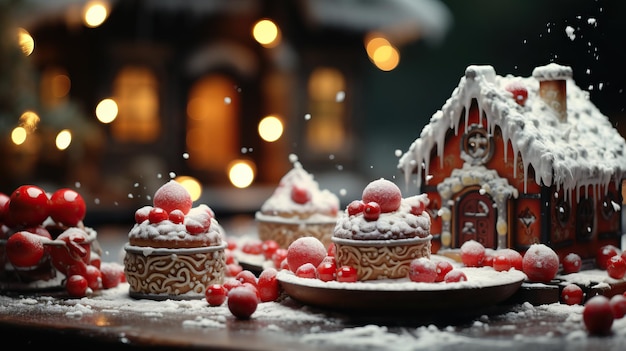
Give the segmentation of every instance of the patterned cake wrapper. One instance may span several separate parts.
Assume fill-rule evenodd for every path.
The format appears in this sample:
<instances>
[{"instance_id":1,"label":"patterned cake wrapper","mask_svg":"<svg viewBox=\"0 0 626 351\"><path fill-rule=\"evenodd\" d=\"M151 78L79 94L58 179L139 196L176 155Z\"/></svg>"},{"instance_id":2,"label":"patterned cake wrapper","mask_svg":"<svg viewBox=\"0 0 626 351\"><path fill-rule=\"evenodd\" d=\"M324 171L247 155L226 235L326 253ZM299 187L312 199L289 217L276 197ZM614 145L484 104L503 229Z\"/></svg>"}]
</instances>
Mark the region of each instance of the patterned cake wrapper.
<instances>
[{"instance_id":1,"label":"patterned cake wrapper","mask_svg":"<svg viewBox=\"0 0 626 351\"><path fill-rule=\"evenodd\" d=\"M276 220L277 221L257 219L257 228L260 241L273 240L277 242L281 248L288 248L290 244L300 237L314 237L320 240L327 249L332 242L332 236L336 223L335 221L310 221L302 220L297 222Z\"/></svg>"}]
</instances>

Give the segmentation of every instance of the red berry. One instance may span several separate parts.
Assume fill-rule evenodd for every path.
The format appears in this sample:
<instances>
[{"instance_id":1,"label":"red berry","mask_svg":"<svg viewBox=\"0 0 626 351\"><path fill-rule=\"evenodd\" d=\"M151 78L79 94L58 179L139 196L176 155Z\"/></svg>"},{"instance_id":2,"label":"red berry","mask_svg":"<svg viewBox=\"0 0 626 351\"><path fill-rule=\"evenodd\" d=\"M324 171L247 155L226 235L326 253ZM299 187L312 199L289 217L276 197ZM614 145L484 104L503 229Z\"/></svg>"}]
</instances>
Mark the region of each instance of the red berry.
<instances>
[{"instance_id":1,"label":"red berry","mask_svg":"<svg viewBox=\"0 0 626 351\"><path fill-rule=\"evenodd\" d=\"M626 314L626 296L625 296L621 294L616 294L610 298L609 302L615 319L619 319L624 317Z\"/></svg>"},{"instance_id":2,"label":"red berry","mask_svg":"<svg viewBox=\"0 0 626 351\"><path fill-rule=\"evenodd\" d=\"M511 264L511 267L517 270L522 271L523 269L523 257L521 253L513 249L507 248L503 249L498 249L495 253L495 255L500 255L504 256L508 258ZM492 265L493 267L493 262Z\"/></svg>"},{"instance_id":3,"label":"red berry","mask_svg":"<svg viewBox=\"0 0 626 351\"><path fill-rule=\"evenodd\" d=\"M148 220L149 218L150 223L156 224L166 220L169 218L169 214L163 209L158 207L154 207L150 210Z\"/></svg>"},{"instance_id":4,"label":"red berry","mask_svg":"<svg viewBox=\"0 0 626 351\"><path fill-rule=\"evenodd\" d=\"M243 286L243 284L241 281L234 279L228 279L222 284L224 288L228 291L229 291L237 287Z\"/></svg>"},{"instance_id":5,"label":"red berry","mask_svg":"<svg viewBox=\"0 0 626 351\"><path fill-rule=\"evenodd\" d=\"M607 265L606 270L608 274L611 278L618 279L622 279L626 273L626 262L621 255L614 255L607 260Z\"/></svg>"},{"instance_id":6,"label":"red berry","mask_svg":"<svg viewBox=\"0 0 626 351\"><path fill-rule=\"evenodd\" d=\"M22 185L15 190L10 196L8 207L8 213L5 217L5 221L9 221L11 226L31 227L40 225L49 215L49 198L45 191L40 187L32 185Z\"/></svg>"},{"instance_id":7,"label":"red berry","mask_svg":"<svg viewBox=\"0 0 626 351\"><path fill-rule=\"evenodd\" d=\"M80 275L71 275L67 280L66 285L66 289L69 296L74 297L82 297L86 296L87 291L88 287L88 282L86 278Z\"/></svg>"},{"instance_id":8,"label":"red berry","mask_svg":"<svg viewBox=\"0 0 626 351\"><path fill-rule=\"evenodd\" d=\"M243 283L249 283L255 286L256 286L257 282L257 278L256 277L251 271L247 270L242 270L242 271L238 273L235 275L235 279L238 280Z\"/></svg>"},{"instance_id":9,"label":"red berry","mask_svg":"<svg viewBox=\"0 0 626 351\"><path fill-rule=\"evenodd\" d=\"M163 209L168 213L176 209L182 210L183 214L187 214L192 207L192 201L191 196L187 190L179 183L174 180L171 180L160 187L154 194L153 203L154 207L158 207Z\"/></svg>"},{"instance_id":10,"label":"red berry","mask_svg":"<svg viewBox=\"0 0 626 351\"><path fill-rule=\"evenodd\" d=\"M111 262L102 262L100 269L102 276L102 285L103 289L108 289L116 287L120 284L124 275L124 266L120 264Z\"/></svg>"},{"instance_id":11,"label":"red berry","mask_svg":"<svg viewBox=\"0 0 626 351\"><path fill-rule=\"evenodd\" d=\"M287 262L291 271L294 272L302 265L306 263L311 263L316 268L326 256L327 251L326 248L320 240L314 237L300 237L291 243L287 249Z\"/></svg>"},{"instance_id":12,"label":"red berry","mask_svg":"<svg viewBox=\"0 0 626 351\"><path fill-rule=\"evenodd\" d=\"M87 264L82 261L83 260L78 260L73 262L69 267L68 265L66 272L64 273L66 276L79 275L84 276L82 277L87 277Z\"/></svg>"},{"instance_id":13,"label":"red berry","mask_svg":"<svg viewBox=\"0 0 626 351\"><path fill-rule=\"evenodd\" d=\"M241 249L242 252L247 254L254 255L258 255L263 254L263 243L259 240L252 240L244 243Z\"/></svg>"},{"instance_id":14,"label":"red berry","mask_svg":"<svg viewBox=\"0 0 626 351\"><path fill-rule=\"evenodd\" d=\"M414 282L421 282L430 283L435 282L437 275L437 268L435 263L429 259L424 257L413 259L410 263L408 275L410 280Z\"/></svg>"},{"instance_id":15,"label":"red berry","mask_svg":"<svg viewBox=\"0 0 626 351\"><path fill-rule=\"evenodd\" d=\"M293 185L291 191L291 199L296 203L300 204L304 204L310 201L311 201L311 192L305 187L297 185Z\"/></svg>"},{"instance_id":16,"label":"red berry","mask_svg":"<svg viewBox=\"0 0 626 351\"><path fill-rule=\"evenodd\" d=\"M608 259L613 256L621 254L620 253L620 249L613 245L603 245L598 251L596 255L596 265L601 269L606 269Z\"/></svg>"},{"instance_id":17,"label":"red berry","mask_svg":"<svg viewBox=\"0 0 626 351\"><path fill-rule=\"evenodd\" d=\"M4 193L0 192L0 224L5 222L5 216L8 212L10 197Z\"/></svg>"},{"instance_id":18,"label":"red berry","mask_svg":"<svg viewBox=\"0 0 626 351\"><path fill-rule=\"evenodd\" d=\"M347 212L349 216L353 216L358 214L364 211L365 205L364 201L358 200L353 200L347 207Z\"/></svg>"},{"instance_id":19,"label":"red berry","mask_svg":"<svg viewBox=\"0 0 626 351\"><path fill-rule=\"evenodd\" d=\"M368 204L366 203L374 202L378 204L382 213L386 213L396 211L400 206L402 198L401 192L398 186L390 181L382 178L371 182L367 185L363 191L362 196L363 203Z\"/></svg>"},{"instance_id":20,"label":"red berry","mask_svg":"<svg viewBox=\"0 0 626 351\"><path fill-rule=\"evenodd\" d=\"M582 264L582 260L580 256L578 254L574 253L569 253L563 258L562 265L563 269L563 273L566 274L576 273L580 271Z\"/></svg>"},{"instance_id":21,"label":"red berry","mask_svg":"<svg viewBox=\"0 0 626 351\"><path fill-rule=\"evenodd\" d=\"M351 266L342 266L338 268L336 280L339 282L356 282L358 279L357 269Z\"/></svg>"},{"instance_id":22,"label":"red berry","mask_svg":"<svg viewBox=\"0 0 626 351\"><path fill-rule=\"evenodd\" d=\"M44 255L45 251L44 245L41 236L25 231L21 231L15 233L8 238L5 245L5 252L8 259L11 264L16 267L31 267L37 265L41 260Z\"/></svg>"},{"instance_id":23,"label":"red berry","mask_svg":"<svg viewBox=\"0 0 626 351\"><path fill-rule=\"evenodd\" d=\"M589 333L595 335L605 335L610 333L614 318L613 312L608 297L601 295L596 295L588 300L585 304L583 310L583 321Z\"/></svg>"},{"instance_id":24,"label":"red berry","mask_svg":"<svg viewBox=\"0 0 626 351\"><path fill-rule=\"evenodd\" d=\"M336 276L337 270L336 262L332 256L331 259L324 259L317 267L317 276L319 280L326 281L331 281L336 280Z\"/></svg>"},{"instance_id":25,"label":"red berry","mask_svg":"<svg viewBox=\"0 0 626 351\"><path fill-rule=\"evenodd\" d=\"M506 256L502 255L496 255L493 260L492 267L493 265L494 270L499 271L506 271L510 270L512 266L511 263L510 259Z\"/></svg>"},{"instance_id":26,"label":"red berry","mask_svg":"<svg viewBox=\"0 0 626 351\"><path fill-rule=\"evenodd\" d=\"M304 278L312 279L317 277L317 273L316 266L315 267L312 263L308 263L308 262L301 265L296 269L295 274L297 277Z\"/></svg>"},{"instance_id":27,"label":"red berry","mask_svg":"<svg viewBox=\"0 0 626 351\"><path fill-rule=\"evenodd\" d=\"M98 268L99 269L101 268L102 262L100 255L96 252L95 251L91 251L90 253L90 257L88 261L88 264L92 265Z\"/></svg>"},{"instance_id":28,"label":"red berry","mask_svg":"<svg viewBox=\"0 0 626 351\"><path fill-rule=\"evenodd\" d=\"M527 89L522 83L518 82L513 82L508 85L505 89L510 92L512 93L516 103L522 106L524 106L526 101L528 97L528 91Z\"/></svg>"},{"instance_id":29,"label":"red berry","mask_svg":"<svg viewBox=\"0 0 626 351\"><path fill-rule=\"evenodd\" d=\"M575 284L570 283L563 288L561 292L561 302L562 302L568 305L577 305L582 303L584 294L582 288Z\"/></svg>"},{"instance_id":30,"label":"red berry","mask_svg":"<svg viewBox=\"0 0 626 351\"><path fill-rule=\"evenodd\" d=\"M239 273L243 271L243 267L240 265L236 263L226 264L226 275L232 277L236 277Z\"/></svg>"},{"instance_id":31,"label":"red berry","mask_svg":"<svg viewBox=\"0 0 626 351\"><path fill-rule=\"evenodd\" d=\"M236 287L228 291L227 300L227 306L231 313L238 319L249 319L256 310L258 305L258 298L256 293L252 289L242 286L240 287Z\"/></svg>"},{"instance_id":32,"label":"red berry","mask_svg":"<svg viewBox=\"0 0 626 351\"><path fill-rule=\"evenodd\" d=\"M492 253L488 253L486 252L482 262L482 265L480 266L489 267L493 267L494 259L494 254Z\"/></svg>"},{"instance_id":33,"label":"red berry","mask_svg":"<svg viewBox=\"0 0 626 351\"><path fill-rule=\"evenodd\" d=\"M281 248L280 248L276 250L276 252L272 255L271 259L274 266L278 269L281 267L281 263L286 260L287 254L288 253L287 249Z\"/></svg>"},{"instance_id":34,"label":"red berry","mask_svg":"<svg viewBox=\"0 0 626 351\"><path fill-rule=\"evenodd\" d=\"M415 215L418 216L422 214L425 208L425 204L424 203L420 201L418 204L414 205L411 206L410 213Z\"/></svg>"},{"instance_id":35,"label":"red berry","mask_svg":"<svg viewBox=\"0 0 626 351\"><path fill-rule=\"evenodd\" d=\"M364 218L369 221L377 221L381 213L381 209L378 203L374 202L369 202L365 204L363 214Z\"/></svg>"},{"instance_id":36,"label":"red berry","mask_svg":"<svg viewBox=\"0 0 626 351\"><path fill-rule=\"evenodd\" d=\"M52 219L67 226L75 226L84 219L86 212L86 205L82 196L74 190L66 188L62 188L54 192L51 196L49 202L49 214Z\"/></svg>"},{"instance_id":37,"label":"red berry","mask_svg":"<svg viewBox=\"0 0 626 351\"><path fill-rule=\"evenodd\" d=\"M135 223L140 224L149 219L149 215L152 208L152 206L145 206L140 208L135 211Z\"/></svg>"},{"instance_id":38,"label":"red berry","mask_svg":"<svg viewBox=\"0 0 626 351\"><path fill-rule=\"evenodd\" d=\"M328 247L327 250L327 256L335 257L336 253L336 248L335 244L331 242Z\"/></svg>"},{"instance_id":39,"label":"red berry","mask_svg":"<svg viewBox=\"0 0 626 351\"><path fill-rule=\"evenodd\" d=\"M444 280L445 283L463 282L468 280L464 272L460 271L462 270L453 269L445 275Z\"/></svg>"},{"instance_id":40,"label":"red berry","mask_svg":"<svg viewBox=\"0 0 626 351\"><path fill-rule=\"evenodd\" d=\"M461 245L460 250L461 256L461 260L464 265L468 267L479 267L483 265L483 261L486 254L486 249L481 243L474 240L468 240Z\"/></svg>"},{"instance_id":41,"label":"red berry","mask_svg":"<svg viewBox=\"0 0 626 351\"><path fill-rule=\"evenodd\" d=\"M227 289L223 285L219 284L212 284L207 287L205 291L205 298L210 306L218 306L222 305L227 298Z\"/></svg>"},{"instance_id":42,"label":"red berry","mask_svg":"<svg viewBox=\"0 0 626 351\"><path fill-rule=\"evenodd\" d=\"M168 219L172 222L176 224L182 224L184 221L185 216L183 212L177 208L169 213Z\"/></svg>"},{"instance_id":43,"label":"red berry","mask_svg":"<svg viewBox=\"0 0 626 351\"><path fill-rule=\"evenodd\" d=\"M276 277L278 272L275 268L268 267L264 269L259 275L257 283L257 287L260 297L261 302L265 302L276 301L280 295L280 288L279 283Z\"/></svg>"},{"instance_id":44,"label":"red berry","mask_svg":"<svg viewBox=\"0 0 626 351\"><path fill-rule=\"evenodd\" d=\"M443 282L445 277L447 273L453 270L453 266L450 262L446 261L438 261L436 264L436 270L437 276L435 280L435 282Z\"/></svg>"},{"instance_id":45,"label":"red berry","mask_svg":"<svg viewBox=\"0 0 626 351\"><path fill-rule=\"evenodd\" d=\"M102 274L100 270L96 267L92 265L86 265L86 272L85 277L87 280L89 288L95 291L96 290L100 290L102 287Z\"/></svg>"},{"instance_id":46,"label":"red berry","mask_svg":"<svg viewBox=\"0 0 626 351\"><path fill-rule=\"evenodd\" d=\"M264 241L261 246L262 252L266 260L267 260L271 259L276 250L280 248L280 245L274 240L269 239Z\"/></svg>"},{"instance_id":47,"label":"red berry","mask_svg":"<svg viewBox=\"0 0 626 351\"><path fill-rule=\"evenodd\" d=\"M544 244L532 244L523 256L523 271L527 276L529 281L542 282L547 283L556 277L559 267L559 259L554 250Z\"/></svg>"}]
</instances>

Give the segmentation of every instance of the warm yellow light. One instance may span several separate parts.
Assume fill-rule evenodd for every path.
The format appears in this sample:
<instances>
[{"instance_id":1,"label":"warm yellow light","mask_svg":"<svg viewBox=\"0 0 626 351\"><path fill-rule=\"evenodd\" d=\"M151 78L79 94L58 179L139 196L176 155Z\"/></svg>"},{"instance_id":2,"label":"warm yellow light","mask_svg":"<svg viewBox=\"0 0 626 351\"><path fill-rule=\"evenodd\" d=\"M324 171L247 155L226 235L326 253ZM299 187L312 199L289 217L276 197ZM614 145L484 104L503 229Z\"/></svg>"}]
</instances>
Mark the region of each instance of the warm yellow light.
<instances>
[{"instance_id":1,"label":"warm yellow light","mask_svg":"<svg viewBox=\"0 0 626 351\"><path fill-rule=\"evenodd\" d=\"M36 129L39 122L40 122L40 118L35 112L28 110L30 111L25 111L20 117L19 122L19 126L25 128L23 129L27 132L32 132Z\"/></svg>"},{"instance_id":2,"label":"warm yellow light","mask_svg":"<svg viewBox=\"0 0 626 351\"><path fill-rule=\"evenodd\" d=\"M112 99L104 99L96 106L96 116L99 121L103 123L110 123L116 119L118 112L118 107L116 102Z\"/></svg>"},{"instance_id":3,"label":"warm yellow light","mask_svg":"<svg viewBox=\"0 0 626 351\"><path fill-rule=\"evenodd\" d=\"M261 120L258 126L258 130L260 137L264 140L268 142L273 142L277 140L282 136L283 130L283 125L282 121L278 118L274 116L267 116Z\"/></svg>"},{"instance_id":4,"label":"warm yellow light","mask_svg":"<svg viewBox=\"0 0 626 351\"><path fill-rule=\"evenodd\" d=\"M11 139L14 144L19 145L23 144L25 142L27 135L27 131L22 127L17 127L15 128L14 128L11 134Z\"/></svg>"},{"instance_id":5,"label":"warm yellow light","mask_svg":"<svg viewBox=\"0 0 626 351\"><path fill-rule=\"evenodd\" d=\"M229 165L228 170L229 180L235 187L240 188L245 188L249 186L254 180L256 171L255 170L254 164L246 160L235 160Z\"/></svg>"},{"instance_id":6,"label":"warm yellow light","mask_svg":"<svg viewBox=\"0 0 626 351\"><path fill-rule=\"evenodd\" d=\"M399 63L400 58L398 50L392 46L383 46L376 50L375 54L374 52L373 62L380 70L385 71L390 71L396 68Z\"/></svg>"},{"instance_id":7,"label":"warm yellow light","mask_svg":"<svg viewBox=\"0 0 626 351\"><path fill-rule=\"evenodd\" d=\"M29 56L34 50L34 40L30 34L29 32L22 28L18 28L18 42L21 49L23 53L27 56Z\"/></svg>"},{"instance_id":8,"label":"warm yellow light","mask_svg":"<svg viewBox=\"0 0 626 351\"><path fill-rule=\"evenodd\" d=\"M56 147L60 150L65 150L71 143L72 139L72 135L70 131L66 129L64 129L57 134L55 144L56 142Z\"/></svg>"},{"instance_id":9,"label":"warm yellow light","mask_svg":"<svg viewBox=\"0 0 626 351\"><path fill-rule=\"evenodd\" d=\"M273 21L266 19L257 22L254 26L252 32L254 38L258 42L265 47L273 47L277 45L280 41L280 30Z\"/></svg>"},{"instance_id":10,"label":"warm yellow light","mask_svg":"<svg viewBox=\"0 0 626 351\"><path fill-rule=\"evenodd\" d=\"M377 49L383 46L391 46L391 45L388 40L382 37L375 36L370 39L369 38L366 42L366 50L370 59L373 57Z\"/></svg>"},{"instance_id":11,"label":"warm yellow light","mask_svg":"<svg viewBox=\"0 0 626 351\"><path fill-rule=\"evenodd\" d=\"M193 177L187 176L179 176L174 179L183 186L189 193L191 195L192 201L198 200L202 194L202 187L199 181Z\"/></svg>"},{"instance_id":12,"label":"warm yellow light","mask_svg":"<svg viewBox=\"0 0 626 351\"><path fill-rule=\"evenodd\" d=\"M92 28L100 26L108 17L108 7L106 3L98 1L92 1L87 3L84 8L83 21L87 27L91 27Z\"/></svg>"}]
</instances>

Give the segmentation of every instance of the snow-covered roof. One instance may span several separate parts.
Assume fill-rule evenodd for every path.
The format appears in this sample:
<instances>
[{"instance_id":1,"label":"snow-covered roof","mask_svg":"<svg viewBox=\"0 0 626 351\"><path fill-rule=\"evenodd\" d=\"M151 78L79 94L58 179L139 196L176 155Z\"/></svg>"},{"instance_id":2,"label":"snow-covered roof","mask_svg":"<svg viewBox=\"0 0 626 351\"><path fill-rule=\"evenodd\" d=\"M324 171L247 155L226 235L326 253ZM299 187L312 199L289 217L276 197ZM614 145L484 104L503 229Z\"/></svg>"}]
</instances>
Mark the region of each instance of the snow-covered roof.
<instances>
[{"instance_id":1,"label":"snow-covered roof","mask_svg":"<svg viewBox=\"0 0 626 351\"><path fill-rule=\"evenodd\" d=\"M531 165L535 171L535 181L539 184L554 185L567 191L584 186L607 186L611 181L620 182L625 175L626 159L626 142L610 122L607 116L603 115L590 100L588 92L581 90L571 78L571 68L553 63L536 69L532 77L498 76L492 66L469 66L451 96L423 129L420 135L410 146L409 150L399 158L398 168L404 172L407 185L417 168L417 187L421 186L422 172L429 169L431 151L434 146L442 163L446 132L451 129L458 133L463 110L467 115L473 98L477 101L480 114L486 116L488 133L492 134L496 126L500 127L504 143L511 143L514 155L507 155L508 148L504 148L505 162L517 162L518 153L523 158L525 187L527 183L527 171ZM539 96L540 79L565 79L567 95L567 119L560 120L557 112ZM513 83L522 83L529 92L525 105L518 104L506 87Z\"/></svg>"}]
</instances>

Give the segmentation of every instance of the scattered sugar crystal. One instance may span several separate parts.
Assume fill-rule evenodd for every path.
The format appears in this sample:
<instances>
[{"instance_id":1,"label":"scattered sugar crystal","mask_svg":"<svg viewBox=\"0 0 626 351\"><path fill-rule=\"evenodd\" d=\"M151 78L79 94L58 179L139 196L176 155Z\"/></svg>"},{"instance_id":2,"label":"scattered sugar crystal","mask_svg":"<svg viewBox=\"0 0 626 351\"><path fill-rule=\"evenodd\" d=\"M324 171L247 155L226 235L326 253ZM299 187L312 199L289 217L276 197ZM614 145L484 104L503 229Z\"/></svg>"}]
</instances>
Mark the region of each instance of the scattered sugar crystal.
<instances>
[{"instance_id":1,"label":"scattered sugar crystal","mask_svg":"<svg viewBox=\"0 0 626 351\"><path fill-rule=\"evenodd\" d=\"M225 104L230 104L231 102L231 98L229 97L225 97L224 100Z\"/></svg>"},{"instance_id":2,"label":"scattered sugar crystal","mask_svg":"<svg viewBox=\"0 0 626 351\"><path fill-rule=\"evenodd\" d=\"M570 26L567 26L565 29L565 31L570 40L574 40L576 36L574 33L574 28Z\"/></svg>"},{"instance_id":3,"label":"scattered sugar crystal","mask_svg":"<svg viewBox=\"0 0 626 351\"><path fill-rule=\"evenodd\" d=\"M185 159L189 159L189 153L185 153L187 152L183 153L182 157Z\"/></svg>"},{"instance_id":4,"label":"scattered sugar crystal","mask_svg":"<svg viewBox=\"0 0 626 351\"><path fill-rule=\"evenodd\" d=\"M304 119L308 121L309 120L311 119L311 114L308 113L304 115Z\"/></svg>"},{"instance_id":5,"label":"scattered sugar crystal","mask_svg":"<svg viewBox=\"0 0 626 351\"><path fill-rule=\"evenodd\" d=\"M339 91L338 93L337 91L336 98L336 102L343 102L345 98L345 92L343 91Z\"/></svg>"}]
</instances>

